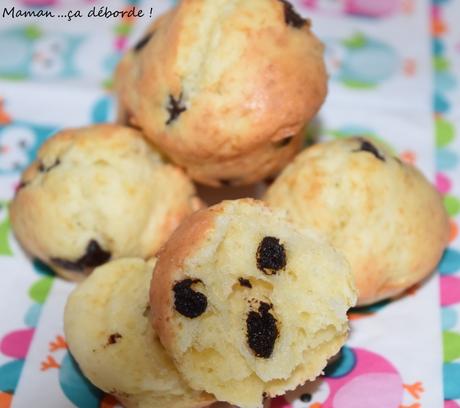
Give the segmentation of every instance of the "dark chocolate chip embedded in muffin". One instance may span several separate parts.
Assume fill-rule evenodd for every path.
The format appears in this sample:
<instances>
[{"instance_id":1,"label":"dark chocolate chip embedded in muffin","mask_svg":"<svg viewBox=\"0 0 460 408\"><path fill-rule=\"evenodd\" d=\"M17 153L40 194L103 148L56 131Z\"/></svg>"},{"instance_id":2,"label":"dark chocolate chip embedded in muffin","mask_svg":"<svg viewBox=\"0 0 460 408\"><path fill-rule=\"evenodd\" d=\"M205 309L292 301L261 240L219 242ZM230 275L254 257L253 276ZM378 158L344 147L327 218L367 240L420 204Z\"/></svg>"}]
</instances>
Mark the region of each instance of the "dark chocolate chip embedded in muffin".
<instances>
[{"instance_id":1,"label":"dark chocolate chip embedded in muffin","mask_svg":"<svg viewBox=\"0 0 460 408\"><path fill-rule=\"evenodd\" d=\"M137 53L141 51L148 43L153 36L154 34L154 32L150 32L142 38L139 41L133 48L133 50Z\"/></svg>"},{"instance_id":2,"label":"dark chocolate chip embedded in muffin","mask_svg":"<svg viewBox=\"0 0 460 408\"><path fill-rule=\"evenodd\" d=\"M258 269L262 271L268 275L273 275L286 266L286 252L284 247L277 238L273 237L265 237L261 242L258 247L256 256L256 260Z\"/></svg>"},{"instance_id":3,"label":"dark chocolate chip embedded in muffin","mask_svg":"<svg viewBox=\"0 0 460 408\"><path fill-rule=\"evenodd\" d=\"M269 312L273 305L264 302L260 302L258 312L254 311L250 311L247 318L247 335L248 345L257 357L267 359L272 355L274 348L275 342L279 334L277 326L277 321L273 315Z\"/></svg>"},{"instance_id":4,"label":"dark chocolate chip embedded in muffin","mask_svg":"<svg viewBox=\"0 0 460 408\"><path fill-rule=\"evenodd\" d=\"M53 264L64 269L75 271L83 271L87 268L93 268L101 265L109 261L111 257L111 253L103 249L96 240L91 240L87 245L85 253L82 257L75 261L66 260L64 259L55 257L50 259Z\"/></svg>"},{"instance_id":5,"label":"dark chocolate chip embedded in muffin","mask_svg":"<svg viewBox=\"0 0 460 408\"><path fill-rule=\"evenodd\" d=\"M60 160L58 157L53 164L47 167L43 162L39 162L38 168L39 172L45 173L49 172L53 169L61 164Z\"/></svg>"},{"instance_id":6,"label":"dark chocolate chip embedded in muffin","mask_svg":"<svg viewBox=\"0 0 460 408\"><path fill-rule=\"evenodd\" d=\"M377 159L385 162L386 161L384 156L383 155L373 144L366 140L362 139L360 148L354 151L355 152L367 152L374 155Z\"/></svg>"},{"instance_id":7,"label":"dark chocolate chip embedded in muffin","mask_svg":"<svg viewBox=\"0 0 460 408\"><path fill-rule=\"evenodd\" d=\"M187 110L182 100L183 96L182 93L177 100L175 99L173 95L169 95L169 103L167 108L168 114L169 112L169 117L165 125L169 125L178 119L181 114Z\"/></svg>"},{"instance_id":8,"label":"dark chocolate chip embedded in muffin","mask_svg":"<svg viewBox=\"0 0 460 408\"><path fill-rule=\"evenodd\" d=\"M251 284L250 280L240 277L238 280L240 285L244 287L251 288L252 288L252 284Z\"/></svg>"},{"instance_id":9,"label":"dark chocolate chip embedded in muffin","mask_svg":"<svg viewBox=\"0 0 460 408\"><path fill-rule=\"evenodd\" d=\"M91 240L88 245L86 249L86 254L82 259L82 263L87 267L96 267L101 265L105 263L110 260L111 256L110 252L103 249L96 240Z\"/></svg>"},{"instance_id":10,"label":"dark chocolate chip embedded in muffin","mask_svg":"<svg viewBox=\"0 0 460 408\"><path fill-rule=\"evenodd\" d=\"M173 288L175 301L174 303L176 311L186 317L193 319L201 315L206 311L207 305L207 297L203 293L192 290L192 285L202 281L189 279L184 280L176 283Z\"/></svg>"},{"instance_id":11,"label":"dark chocolate chip embedded in muffin","mask_svg":"<svg viewBox=\"0 0 460 408\"><path fill-rule=\"evenodd\" d=\"M284 5L285 23L295 28L300 28L304 26L307 22L307 20L301 17L296 11L292 4L286 0L278 0Z\"/></svg>"},{"instance_id":12,"label":"dark chocolate chip embedded in muffin","mask_svg":"<svg viewBox=\"0 0 460 408\"><path fill-rule=\"evenodd\" d=\"M108 338L106 346L112 345L117 343L121 338L122 340L122 335L119 333L113 333L115 334L111 334Z\"/></svg>"}]
</instances>

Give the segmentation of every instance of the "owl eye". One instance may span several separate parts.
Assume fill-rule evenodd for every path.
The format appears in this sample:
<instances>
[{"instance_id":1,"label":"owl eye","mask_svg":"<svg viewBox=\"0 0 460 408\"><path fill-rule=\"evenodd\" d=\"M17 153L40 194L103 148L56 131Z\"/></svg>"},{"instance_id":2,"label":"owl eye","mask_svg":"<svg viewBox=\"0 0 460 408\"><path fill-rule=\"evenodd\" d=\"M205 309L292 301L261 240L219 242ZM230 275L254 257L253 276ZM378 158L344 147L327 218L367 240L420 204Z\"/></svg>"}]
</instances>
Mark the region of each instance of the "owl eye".
<instances>
[{"instance_id":1,"label":"owl eye","mask_svg":"<svg viewBox=\"0 0 460 408\"><path fill-rule=\"evenodd\" d=\"M57 54L49 51L45 53L37 54L37 56L34 60L31 67L32 73L35 76L47 78L51 78L59 75L63 71L65 67L64 62L61 57Z\"/></svg>"},{"instance_id":2,"label":"owl eye","mask_svg":"<svg viewBox=\"0 0 460 408\"><path fill-rule=\"evenodd\" d=\"M54 42L52 43L50 48L57 53L62 51L62 44L58 42Z\"/></svg>"},{"instance_id":3,"label":"owl eye","mask_svg":"<svg viewBox=\"0 0 460 408\"><path fill-rule=\"evenodd\" d=\"M312 395L309 393L305 393L300 396L300 400L303 402L310 402L312 399Z\"/></svg>"},{"instance_id":4,"label":"owl eye","mask_svg":"<svg viewBox=\"0 0 460 408\"><path fill-rule=\"evenodd\" d=\"M49 68L53 67L54 63L55 62L51 59L45 59L43 62L43 63L46 68Z\"/></svg>"},{"instance_id":5,"label":"owl eye","mask_svg":"<svg viewBox=\"0 0 460 408\"><path fill-rule=\"evenodd\" d=\"M27 146L27 141L23 139L21 140L19 140L18 143L19 147L23 148L24 150Z\"/></svg>"},{"instance_id":6,"label":"owl eye","mask_svg":"<svg viewBox=\"0 0 460 408\"><path fill-rule=\"evenodd\" d=\"M20 170L22 167L21 163L17 162L15 162L12 164L13 168L13 169L18 170Z\"/></svg>"}]
</instances>

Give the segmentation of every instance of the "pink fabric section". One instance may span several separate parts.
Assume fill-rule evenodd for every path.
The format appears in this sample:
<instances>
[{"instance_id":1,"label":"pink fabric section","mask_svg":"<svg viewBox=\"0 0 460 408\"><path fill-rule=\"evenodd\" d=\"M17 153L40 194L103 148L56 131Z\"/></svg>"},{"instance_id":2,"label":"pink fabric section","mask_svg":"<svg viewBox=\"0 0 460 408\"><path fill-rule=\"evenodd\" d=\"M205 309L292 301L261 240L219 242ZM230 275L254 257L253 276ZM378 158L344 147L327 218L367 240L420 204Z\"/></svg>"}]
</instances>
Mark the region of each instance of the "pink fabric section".
<instances>
[{"instance_id":1,"label":"pink fabric section","mask_svg":"<svg viewBox=\"0 0 460 408\"><path fill-rule=\"evenodd\" d=\"M452 187L452 183L450 179L445 175L439 172L436 176L436 186L438 190L441 194L448 194Z\"/></svg>"},{"instance_id":2,"label":"pink fabric section","mask_svg":"<svg viewBox=\"0 0 460 408\"><path fill-rule=\"evenodd\" d=\"M356 14L363 15L371 17L381 17L389 15L395 13L398 9L400 5L400 0L347 0L347 11L351 14Z\"/></svg>"},{"instance_id":3,"label":"pink fabric section","mask_svg":"<svg viewBox=\"0 0 460 408\"><path fill-rule=\"evenodd\" d=\"M440 280L441 296L441 303L443 307L452 305L460 303L460 278L453 276L442 276Z\"/></svg>"},{"instance_id":4,"label":"pink fabric section","mask_svg":"<svg viewBox=\"0 0 460 408\"><path fill-rule=\"evenodd\" d=\"M337 408L398 408L402 400L403 394L403 389L401 380L399 375L393 374L376 373L374 374L369 374L356 377L338 391L333 400L332 407Z\"/></svg>"}]
</instances>

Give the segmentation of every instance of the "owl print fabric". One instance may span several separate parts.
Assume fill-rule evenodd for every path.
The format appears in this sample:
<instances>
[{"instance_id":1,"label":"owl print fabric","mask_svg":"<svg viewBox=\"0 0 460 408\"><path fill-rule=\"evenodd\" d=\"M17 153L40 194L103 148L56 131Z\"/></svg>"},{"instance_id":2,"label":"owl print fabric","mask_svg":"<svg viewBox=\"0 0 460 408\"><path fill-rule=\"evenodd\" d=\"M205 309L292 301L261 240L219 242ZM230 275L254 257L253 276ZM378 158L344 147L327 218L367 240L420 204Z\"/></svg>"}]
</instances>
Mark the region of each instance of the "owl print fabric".
<instances>
[{"instance_id":1,"label":"owl print fabric","mask_svg":"<svg viewBox=\"0 0 460 408\"><path fill-rule=\"evenodd\" d=\"M11 2L15 12L43 10L52 12L54 17L22 17L12 18L8 15L3 17L0 27L0 79L20 81L52 82L81 83L104 86L104 81L108 81L120 55L118 51L122 50L122 44L117 44L118 36L116 31L120 21L101 18L90 19L86 17L93 7L97 10L106 4L99 0L76 0L70 1L48 0L26 0ZM117 0L109 4L113 10L122 10L130 5L129 1ZM66 16L70 9L74 14L78 11L85 17L71 20L59 16ZM9 11L12 7L6 7Z\"/></svg>"},{"instance_id":2,"label":"owl print fabric","mask_svg":"<svg viewBox=\"0 0 460 408\"><path fill-rule=\"evenodd\" d=\"M322 378L266 403L273 408L460 408L460 247L458 222L460 211L460 187L458 178L460 109L459 101L460 31L457 22L460 15L460 4L454 0L292 0L301 15L313 19L313 29L325 44L325 57L330 77L328 100L308 134L325 141L359 135L380 141L403 160L417 165L438 187L451 218L451 244L439 267L440 273L396 299L353 310L350 315L352 329L350 339ZM8 204L18 186L20 174L34 158L39 147L48 137L60 129L114 120L115 104L110 94L113 70L124 51L138 40L151 19L141 19L26 19L0 19L0 403L0 407L95 408L117 407L117 402L89 383L83 376L67 348L62 326L63 308L73 285L56 278L48 268L26 256L12 235L8 215ZM116 0L110 3L103 0L10 0L16 8L51 10L57 14L70 9L89 10L93 7L107 6L120 10L135 6L148 11L153 5L154 16L175 4L175 0Z\"/></svg>"}]
</instances>

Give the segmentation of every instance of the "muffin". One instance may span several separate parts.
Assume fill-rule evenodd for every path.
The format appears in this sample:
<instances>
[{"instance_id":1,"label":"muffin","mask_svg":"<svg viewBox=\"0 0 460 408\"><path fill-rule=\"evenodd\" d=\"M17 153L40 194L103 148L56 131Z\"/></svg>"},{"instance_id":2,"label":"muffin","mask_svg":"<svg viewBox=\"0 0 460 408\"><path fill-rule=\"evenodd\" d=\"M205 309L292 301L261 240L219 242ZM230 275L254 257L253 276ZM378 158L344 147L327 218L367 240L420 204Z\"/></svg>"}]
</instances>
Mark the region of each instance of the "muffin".
<instances>
[{"instance_id":1,"label":"muffin","mask_svg":"<svg viewBox=\"0 0 460 408\"><path fill-rule=\"evenodd\" d=\"M182 167L196 181L213 186L250 184L275 174L287 164L298 151L302 143L305 126L321 107L327 92L327 77L323 60L323 46L311 31L309 21L302 18L287 1L271 0L182 0L178 6L155 21L141 40L123 59L117 69L115 84L119 101L119 122L140 128L173 162Z\"/></svg>"},{"instance_id":2,"label":"muffin","mask_svg":"<svg viewBox=\"0 0 460 408\"><path fill-rule=\"evenodd\" d=\"M271 207L287 210L292 220L299 226L313 227L326 235L332 244L344 254L350 263L355 277L359 297L358 304L364 305L397 295L426 277L436 267L448 242L449 232L448 217L439 194L426 178L412 165L405 163L391 154L387 148L375 141L363 138L355 137L316 145L304 151L283 172L267 191L264 198Z\"/></svg>"},{"instance_id":3,"label":"muffin","mask_svg":"<svg viewBox=\"0 0 460 408\"><path fill-rule=\"evenodd\" d=\"M320 375L330 357L337 353L346 340L348 331L347 310L355 304L356 296L348 261L312 230L300 230L286 220L283 213L272 211L258 201L245 199L226 202L195 213L176 230L160 253L152 280L150 297L154 327L163 345L173 358L178 369L192 388L214 394L218 400L229 402L243 408L260 406L264 398L276 396Z\"/></svg>"},{"instance_id":4,"label":"muffin","mask_svg":"<svg viewBox=\"0 0 460 408\"><path fill-rule=\"evenodd\" d=\"M196 196L194 186L181 170L164 162L159 153L145 141L139 132L130 128L113 125L98 125L89 127L62 131L50 139L40 148L37 158L24 173L10 209L12 227L18 239L29 253L51 266L61 276L74 280L81 280L95 267L113 259L132 256L146 259L154 255L182 219L200 207L200 202Z\"/></svg>"},{"instance_id":5,"label":"muffin","mask_svg":"<svg viewBox=\"0 0 460 408\"><path fill-rule=\"evenodd\" d=\"M126 258L111 262L99 268L69 296L65 311L65 335L70 350L85 375L92 383L104 391L113 395L127 408L195 408L207 406L213 402L213 397L207 394L194 391L182 380L173 363L161 345L149 321L149 290L154 261L147 262L137 258Z\"/></svg>"}]
</instances>

